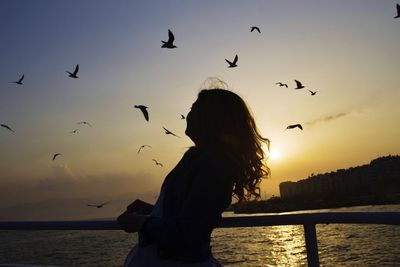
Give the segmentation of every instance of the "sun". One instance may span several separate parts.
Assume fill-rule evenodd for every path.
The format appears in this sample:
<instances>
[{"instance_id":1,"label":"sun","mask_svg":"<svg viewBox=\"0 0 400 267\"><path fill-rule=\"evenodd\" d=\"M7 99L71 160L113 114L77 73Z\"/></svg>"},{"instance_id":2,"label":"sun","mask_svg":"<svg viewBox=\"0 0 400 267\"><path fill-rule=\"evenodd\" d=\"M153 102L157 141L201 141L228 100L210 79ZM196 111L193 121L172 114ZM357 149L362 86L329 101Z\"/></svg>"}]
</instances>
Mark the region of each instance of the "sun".
<instances>
[{"instance_id":1,"label":"sun","mask_svg":"<svg viewBox=\"0 0 400 267\"><path fill-rule=\"evenodd\" d=\"M269 154L269 158L272 160L276 160L280 159L282 155L280 151L275 150L271 150Z\"/></svg>"}]
</instances>

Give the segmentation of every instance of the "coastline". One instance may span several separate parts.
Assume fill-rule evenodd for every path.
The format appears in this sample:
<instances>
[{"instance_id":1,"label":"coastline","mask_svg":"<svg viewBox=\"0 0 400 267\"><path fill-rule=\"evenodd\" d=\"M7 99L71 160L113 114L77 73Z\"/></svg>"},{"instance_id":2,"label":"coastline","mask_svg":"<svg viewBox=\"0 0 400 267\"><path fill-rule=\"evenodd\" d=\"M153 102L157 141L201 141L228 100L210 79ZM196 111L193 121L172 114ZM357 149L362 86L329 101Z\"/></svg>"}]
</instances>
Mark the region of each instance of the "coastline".
<instances>
[{"instance_id":1,"label":"coastline","mask_svg":"<svg viewBox=\"0 0 400 267\"><path fill-rule=\"evenodd\" d=\"M341 196L320 198L302 198L282 199L278 197L274 197L263 201L253 201L246 203L232 205L232 210L235 214L252 213L276 213L297 211L306 210L328 209L337 208L361 206L380 205L385 205L400 204L400 194L394 194L390 195L379 196L373 195L368 196L346 197Z\"/></svg>"}]
</instances>

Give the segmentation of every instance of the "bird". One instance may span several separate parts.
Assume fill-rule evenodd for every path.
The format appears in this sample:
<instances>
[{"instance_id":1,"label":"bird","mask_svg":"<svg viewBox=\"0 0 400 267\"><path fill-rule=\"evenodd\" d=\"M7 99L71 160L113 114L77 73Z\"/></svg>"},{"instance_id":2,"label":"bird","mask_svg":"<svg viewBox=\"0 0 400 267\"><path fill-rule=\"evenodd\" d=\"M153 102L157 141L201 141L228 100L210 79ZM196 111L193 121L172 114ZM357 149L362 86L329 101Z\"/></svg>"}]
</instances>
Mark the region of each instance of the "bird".
<instances>
[{"instance_id":1,"label":"bird","mask_svg":"<svg viewBox=\"0 0 400 267\"><path fill-rule=\"evenodd\" d=\"M75 129L69 133L75 133L73 134L78 133L76 132L80 129Z\"/></svg>"},{"instance_id":2,"label":"bird","mask_svg":"<svg viewBox=\"0 0 400 267\"><path fill-rule=\"evenodd\" d=\"M313 96L319 91L314 91L308 90L311 94L311 96Z\"/></svg>"},{"instance_id":3,"label":"bird","mask_svg":"<svg viewBox=\"0 0 400 267\"><path fill-rule=\"evenodd\" d=\"M69 75L69 77L74 78L78 78L77 74L79 70L79 64L77 64L73 73L72 73L68 71L66 71Z\"/></svg>"},{"instance_id":4,"label":"bird","mask_svg":"<svg viewBox=\"0 0 400 267\"><path fill-rule=\"evenodd\" d=\"M181 118L182 120L186 118L183 114L181 114Z\"/></svg>"},{"instance_id":5,"label":"bird","mask_svg":"<svg viewBox=\"0 0 400 267\"><path fill-rule=\"evenodd\" d=\"M151 159L155 162L155 164L160 166L163 167L163 164L159 162L155 159Z\"/></svg>"},{"instance_id":6,"label":"bird","mask_svg":"<svg viewBox=\"0 0 400 267\"><path fill-rule=\"evenodd\" d=\"M288 88L288 85L281 82L277 82L276 84L277 84L281 87L286 86L284 87Z\"/></svg>"},{"instance_id":7,"label":"bird","mask_svg":"<svg viewBox=\"0 0 400 267\"><path fill-rule=\"evenodd\" d=\"M164 41L162 40L160 41L164 44L162 44L161 48L167 48L171 49L176 48L178 47L173 44L173 43L175 39L175 38L171 30L168 30L168 41Z\"/></svg>"},{"instance_id":8,"label":"bird","mask_svg":"<svg viewBox=\"0 0 400 267\"><path fill-rule=\"evenodd\" d=\"M165 134L170 135L172 135L176 137L180 137L178 136L164 127L162 128L165 130Z\"/></svg>"},{"instance_id":9,"label":"bird","mask_svg":"<svg viewBox=\"0 0 400 267\"><path fill-rule=\"evenodd\" d=\"M81 121L76 123L78 124L81 125L79 124L84 124L89 126L92 127L92 126L89 122L85 121Z\"/></svg>"},{"instance_id":10,"label":"bird","mask_svg":"<svg viewBox=\"0 0 400 267\"><path fill-rule=\"evenodd\" d=\"M53 160L52 158L53 162L56 158L56 157L61 155L61 153L57 153L53 155Z\"/></svg>"},{"instance_id":11,"label":"bird","mask_svg":"<svg viewBox=\"0 0 400 267\"><path fill-rule=\"evenodd\" d=\"M238 60L238 55L236 54L234 59L233 62L230 61L226 59L224 60L229 64L228 68L232 68L237 67L237 64L236 64Z\"/></svg>"},{"instance_id":12,"label":"bird","mask_svg":"<svg viewBox=\"0 0 400 267\"><path fill-rule=\"evenodd\" d=\"M10 82L12 83L19 84L17 85L22 85L23 83L24 75L22 75L20 79L17 81Z\"/></svg>"},{"instance_id":13,"label":"bird","mask_svg":"<svg viewBox=\"0 0 400 267\"><path fill-rule=\"evenodd\" d=\"M255 29L256 30L260 33L262 32L260 31L259 27L255 26L253 26L251 27L251 31L252 33Z\"/></svg>"},{"instance_id":14,"label":"bird","mask_svg":"<svg viewBox=\"0 0 400 267\"><path fill-rule=\"evenodd\" d=\"M12 132L15 132L12 128L5 124L0 124L0 126L7 129Z\"/></svg>"},{"instance_id":15,"label":"bird","mask_svg":"<svg viewBox=\"0 0 400 267\"><path fill-rule=\"evenodd\" d=\"M134 105L134 107L140 109L143 114L146 121L149 121L149 115L147 109L149 107L142 105Z\"/></svg>"},{"instance_id":16,"label":"bird","mask_svg":"<svg viewBox=\"0 0 400 267\"><path fill-rule=\"evenodd\" d=\"M397 14L394 18L395 19L399 18L400 16L400 5L398 4L396 4Z\"/></svg>"},{"instance_id":17,"label":"bird","mask_svg":"<svg viewBox=\"0 0 400 267\"><path fill-rule=\"evenodd\" d=\"M143 149L144 147L148 147L151 148L151 146L149 145L144 145L140 146L140 147L137 153L138 154L139 154L142 148Z\"/></svg>"},{"instance_id":18,"label":"bird","mask_svg":"<svg viewBox=\"0 0 400 267\"><path fill-rule=\"evenodd\" d=\"M288 129L292 129L297 127L298 128L302 130L303 130L303 128L301 124L295 124L287 126L285 130Z\"/></svg>"},{"instance_id":19,"label":"bird","mask_svg":"<svg viewBox=\"0 0 400 267\"><path fill-rule=\"evenodd\" d=\"M300 81L296 80L295 79L296 85L297 87L294 89L301 89L305 88Z\"/></svg>"},{"instance_id":20,"label":"bird","mask_svg":"<svg viewBox=\"0 0 400 267\"><path fill-rule=\"evenodd\" d=\"M110 202L104 202L106 203L98 204L99 205L93 204L87 204L87 206L92 207L101 208Z\"/></svg>"}]
</instances>

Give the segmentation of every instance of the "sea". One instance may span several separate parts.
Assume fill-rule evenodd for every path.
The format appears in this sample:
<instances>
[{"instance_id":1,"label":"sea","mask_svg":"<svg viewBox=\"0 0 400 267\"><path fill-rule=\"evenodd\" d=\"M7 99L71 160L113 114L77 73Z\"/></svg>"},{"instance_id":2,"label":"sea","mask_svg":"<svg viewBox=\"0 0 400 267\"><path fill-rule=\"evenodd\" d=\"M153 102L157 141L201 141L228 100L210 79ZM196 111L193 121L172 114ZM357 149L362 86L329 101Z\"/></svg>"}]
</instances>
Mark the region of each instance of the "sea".
<instances>
[{"instance_id":1,"label":"sea","mask_svg":"<svg viewBox=\"0 0 400 267\"><path fill-rule=\"evenodd\" d=\"M130 249L137 243L137 234L129 234L122 231L0 231L0 263L29 264L59 266L122 266L125 258ZM244 266L253 267L276 266L307 266L307 262L303 226L285 226L236 228L219 228L214 230L212 237L212 248L214 257L225 266L235 267ZM320 266L400 266L400 226L380 225L331 224L327 225L317 225L317 234L320 262ZM400 205L381 205L306 211L288 212L284 214L317 212L390 211L400 211ZM245 216L226 212L223 216Z\"/></svg>"}]
</instances>

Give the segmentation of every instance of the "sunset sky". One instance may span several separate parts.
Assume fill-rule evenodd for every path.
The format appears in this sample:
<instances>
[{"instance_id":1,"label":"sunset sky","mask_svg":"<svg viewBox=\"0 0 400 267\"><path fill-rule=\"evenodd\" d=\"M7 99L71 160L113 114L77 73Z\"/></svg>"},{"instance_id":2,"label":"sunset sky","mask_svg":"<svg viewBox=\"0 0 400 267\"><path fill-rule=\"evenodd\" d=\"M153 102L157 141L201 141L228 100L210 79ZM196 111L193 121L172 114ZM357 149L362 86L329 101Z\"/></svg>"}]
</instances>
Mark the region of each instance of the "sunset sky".
<instances>
[{"instance_id":1,"label":"sunset sky","mask_svg":"<svg viewBox=\"0 0 400 267\"><path fill-rule=\"evenodd\" d=\"M19 1L3 0L0 4L0 123L10 126L16 133L0 127L0 220L15 219L67 219L104 217L118 215L130 201L140 197L153 203L164 178L192 143L184 134L186 123L179 114L186 115L207 78L217 77L223 80L249 104L262 134L271 139L271 156L268 163L273 175L262 182L263 198L279 194L278 184L283 181L304 179L310 175L365 164L376 157L400 153L400 91L399 87L400 55L400 19L392 19L396 14L396 1L356 0L319 1L315 0L234 1ZM161 40L168 40L168 28L174 33L177 49L161 49ZM146 122L135 104L149 106L150 121ZM239 57L237 68L229 69L225 59L232 60L236 53ZM80 64L79 79L69 78L66 71L73 71L76 65ZM86 204L110 201L103 209L89 208ZM287 125L301 123L305 130L295 129L284 131ZM294 79L301 81L307 88L295 91ZM183 138L164 135L162 125ZM25 74L24 85L11 83ZM142 144L152 145L138 155L137 151ZM250 32L250 26L258 26L262 33ZM93 127L78 125L78 121L89 121ZM278 87L275 82L286 82L290 88ZM163 168L154 165L153 158L165 164ZM312 97L308 90L319 91ZM54 153L62 154L52 161ZM69 133L78 128L76 135Z\"/></svg>"}]
</instances>

